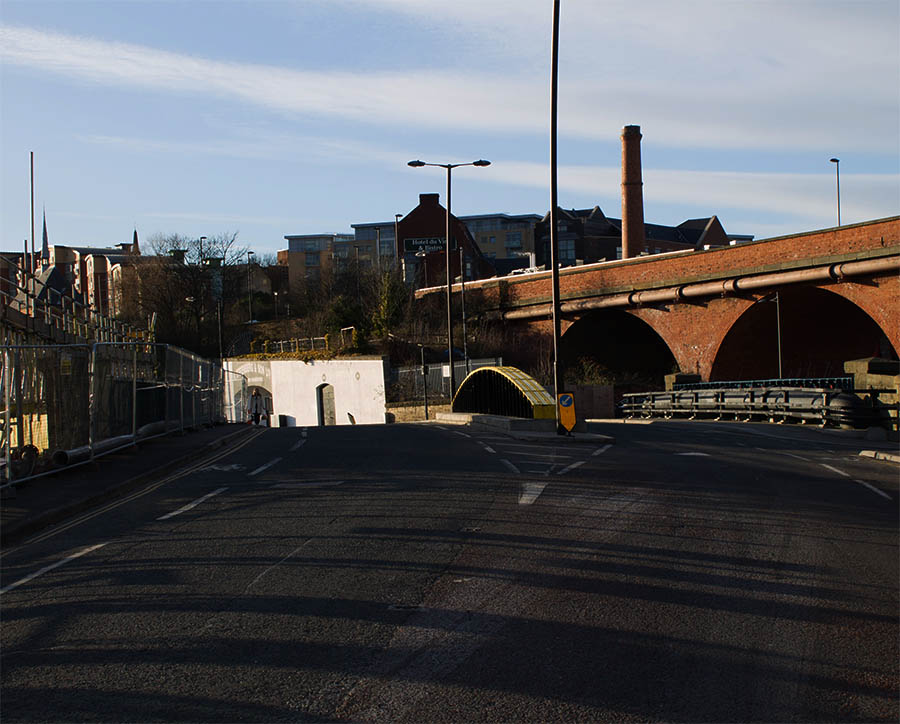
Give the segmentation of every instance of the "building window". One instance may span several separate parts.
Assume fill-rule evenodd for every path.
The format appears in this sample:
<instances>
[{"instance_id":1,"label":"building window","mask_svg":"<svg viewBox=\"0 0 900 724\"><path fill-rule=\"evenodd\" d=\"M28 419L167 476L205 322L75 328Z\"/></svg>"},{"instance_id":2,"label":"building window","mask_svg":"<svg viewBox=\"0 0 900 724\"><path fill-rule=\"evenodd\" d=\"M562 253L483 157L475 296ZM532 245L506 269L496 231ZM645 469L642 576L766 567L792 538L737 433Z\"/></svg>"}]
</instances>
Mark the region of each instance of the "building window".
<instances>
[{"instance_id":1,"label":"building window","mask_svg":"<svg viewBox=\"0 0 900 724\"><path fill-rule=\"evenodd\" d=\"M617 245L616 250L616 259L618 260L622 259L622 247Z\"/></svg>"},{"instance_id":2,"label":"building window","mask_svg":"<svg viewBox=\"0 0 900 724\"><path fill-rule=\"evenodd\" d=\"M307 253L305 256L305 265L308 267L318 267L320 264L320 255L317 253Z\"/></svg>"},{"instance_id":3,"label":"building window","mask_svg":"<svg viewBox=\"0 0 900 724\"><path fill-rule=\"evenodd\" d=\"M522 247L522 232L509 232L506 236L505 247L508 249L518 249Z\"/></svg>"},{"instance_id":4,"label":"building window","mask_svg":"<svg viewBox=\"0 0 900 724\"><path fill-rule=\"evenodd\" d=\"M559 243L559 256L561 262L568 263L574 263L576 258L575 245L575 240L561 240Z\"/></svg>"}]
</instances>

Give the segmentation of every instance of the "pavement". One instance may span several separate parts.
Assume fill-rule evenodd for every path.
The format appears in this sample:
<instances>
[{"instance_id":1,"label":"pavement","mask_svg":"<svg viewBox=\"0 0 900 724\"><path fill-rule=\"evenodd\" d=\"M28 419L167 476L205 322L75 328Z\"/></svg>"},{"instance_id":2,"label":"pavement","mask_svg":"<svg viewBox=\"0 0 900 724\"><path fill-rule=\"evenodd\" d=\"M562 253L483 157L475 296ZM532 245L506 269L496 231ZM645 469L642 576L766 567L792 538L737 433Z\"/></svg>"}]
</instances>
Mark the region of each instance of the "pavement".
<instances>
[{"instance_id":1,"label":"pavement","mask_svg":"<svg viewBox=\"0 0 900 724\"><path fill-rule=\"evenodd\" d=\"M27 481L6 492L0 500L0 548L13 545L42 530L80 513L125 495L136 488L163 477L221 447L235 443L253 430L252 426L244 424L224 424L179 434L149 439L129 448L97 458L93 461Z\"/></svg>"},{"instance_id":2,"label":"pavement","mask_svg":"<svg viewBox=\"0 0 900 724\"><path fill-rule=\"evenodd\" d=\"M129 448L98 458L94 461L37 478L15 487L15 493L0 497L0 547L11 546L42 530L80 513L120 497L141 486L161 478L223 446L234 444L255 428L245 424L225 424L189 432L151 439ZM441 420L453 424L470 425L494 430L522 440L559 444L614 444L615 436L599 433L600 428L609 431L613 423L624 423L620 420L587 421L586 431L570 436L559 435L553 430L533 429L517 424L523 422L543 422L516 420L514 424L504 426L499 420L465 420L460 417ZM869 444L876 449L860 450L860 455L892 463L900 463L895 442ZM628 421L635 424L648 424L648 421Z\"/></svg>"}]
</instances>

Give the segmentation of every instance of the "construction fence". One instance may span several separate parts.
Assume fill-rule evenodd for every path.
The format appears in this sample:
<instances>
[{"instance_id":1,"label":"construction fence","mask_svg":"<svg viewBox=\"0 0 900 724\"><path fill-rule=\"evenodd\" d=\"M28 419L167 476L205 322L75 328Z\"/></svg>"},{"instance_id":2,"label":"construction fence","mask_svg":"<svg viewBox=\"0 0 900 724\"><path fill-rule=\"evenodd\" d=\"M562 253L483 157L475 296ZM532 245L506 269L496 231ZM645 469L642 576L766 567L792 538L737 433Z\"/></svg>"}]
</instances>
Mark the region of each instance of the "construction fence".
<instances>
[{"instance_id":1,"label":"construction fence","mask_svg":"<svg viewBox=\"0 0 900 724\"><path fill-rule=\"evenodd\" d=\"M5 487L125 448L146 439L218 423L240 421L245 387L242 376L223 371L220 361L204 359L182 349L164 344L99 342L90 344L1 346L0 405L0 485ZM227 377L240 377L236 384L225 384Z\"/></svg>"}]
</instances>

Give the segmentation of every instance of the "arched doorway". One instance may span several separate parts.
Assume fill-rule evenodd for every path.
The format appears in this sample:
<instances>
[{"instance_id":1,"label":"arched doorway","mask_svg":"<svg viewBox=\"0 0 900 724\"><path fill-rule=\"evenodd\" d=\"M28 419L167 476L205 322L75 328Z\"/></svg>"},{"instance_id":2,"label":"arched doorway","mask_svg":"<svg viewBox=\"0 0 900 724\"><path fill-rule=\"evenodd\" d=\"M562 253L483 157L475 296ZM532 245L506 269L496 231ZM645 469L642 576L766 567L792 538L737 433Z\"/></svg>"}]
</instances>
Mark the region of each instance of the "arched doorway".
<instances>
[{"instance_id":1,"label":"arched doorway","mask_svg":"<svg viewBox=\"0 0 900 724\"><path fill-rule=\"evenodd\" d=\"M570 377L581 377L584 381L616 384L617 388L658 389L663 388L665 375L673 372L676 365L675 358L666 343L652 327L637 317L623 310L598 310L587 314L573 324L561 338L560 355Z\"/></svg>"},{"instance_id":2,"label":"arched doorway","mask_svg":"<svg viewBox=\"0 0 900 724\"><path fill-rule=\"evenodd\" d=\"M868 314L847 299L835 293L816 287L789 287L763 297L745 311L728 332L719 347L710 374L710 380L741 380L778 378L780 343L782 378L810 378L840 376L844 374L843 363L848 360L869 357L897 359L897 355L883 331Z\"/></svg>"},{"instance_id":3,"label":"arched doorway","mask_svg":"<svg viewBox=\"0 0 900 724\"><path fill-rule=\"evenodd\" d=\"M336 425L336 413L334 387L326 383L322 383L316 389L317 410L318 426L331 426Z\"/></svg>"}]
</instances>

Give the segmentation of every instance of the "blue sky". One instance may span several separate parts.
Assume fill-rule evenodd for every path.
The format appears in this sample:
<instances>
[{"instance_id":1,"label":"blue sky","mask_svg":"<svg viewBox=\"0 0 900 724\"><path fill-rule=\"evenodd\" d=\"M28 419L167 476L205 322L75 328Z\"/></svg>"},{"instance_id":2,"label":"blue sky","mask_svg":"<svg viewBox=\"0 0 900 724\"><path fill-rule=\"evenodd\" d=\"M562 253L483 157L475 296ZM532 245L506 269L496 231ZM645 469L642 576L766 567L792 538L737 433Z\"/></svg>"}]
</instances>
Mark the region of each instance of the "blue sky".
<instances>
[{"instance_id":1,"label":"blue sky","mask_svg":"<svg viewBox=\"0 0 900 724\"><path fill-rule=\"evenodd\" d=\"M29 151L35 152L37 234L45 207L51 243L102 246L130 240L133 227L143 239L172 232L195 238L237 231L241 242L262 255L285 247L284 234L349 232L351 223L387 221L414 208L422 192L445 192L442 169L407 167L410 158L441 163L491 159L490 168L462 168L453 175L453 211L459 215L490 213L544 213L549 205L549 79L551 0L322 0L230 2L182 0L0 0L0 140L3 249L17 250L30 235ZM900 209L900 12L897 0L788 0L642 1L562 0L560 40L559 201L566 208L601 207L609 216L620 216L620 132L624 125L641 125L646 221L667 224L717 213L728 232L765 237L833 226L836 221L835 155L840 158L842 223L896 215Z\"/></svg>"}]
</instances>

